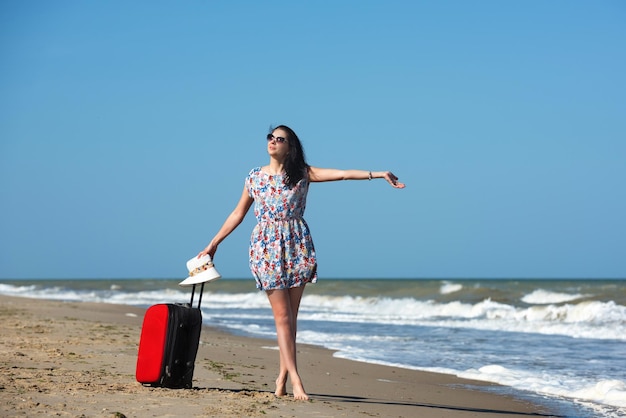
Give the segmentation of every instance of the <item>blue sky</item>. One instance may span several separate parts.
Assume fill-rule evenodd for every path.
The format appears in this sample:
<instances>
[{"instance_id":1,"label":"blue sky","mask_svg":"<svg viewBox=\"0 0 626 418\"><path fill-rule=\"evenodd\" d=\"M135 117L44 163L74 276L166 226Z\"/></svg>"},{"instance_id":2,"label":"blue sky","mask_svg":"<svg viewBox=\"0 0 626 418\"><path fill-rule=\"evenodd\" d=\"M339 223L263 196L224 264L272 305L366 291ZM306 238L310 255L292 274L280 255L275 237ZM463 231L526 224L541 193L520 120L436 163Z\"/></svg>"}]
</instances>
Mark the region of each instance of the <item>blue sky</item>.
<instances>
[{"instance_id":1,"label":"blue sky","mask_svg":"<svg viewBox=\"0 0 626 418\"><path fill-rule=\"evenodd\" d=\"M2 1L0 9L0 278L185 278L185 262L205 246L237 203L248 170L267 163L265 136L270 125L288 124L301 136L311 166L393 171L408 187L396 191L381 181L342 182L311 185L306 216L318 250L320 278L626 278L626 249L626 3L619 1L365 1L219 1L151 2ZM247 247L254 220L252 213L220 247L214 262L224 277L248 278Z\"/></svg>"}]
</instances>

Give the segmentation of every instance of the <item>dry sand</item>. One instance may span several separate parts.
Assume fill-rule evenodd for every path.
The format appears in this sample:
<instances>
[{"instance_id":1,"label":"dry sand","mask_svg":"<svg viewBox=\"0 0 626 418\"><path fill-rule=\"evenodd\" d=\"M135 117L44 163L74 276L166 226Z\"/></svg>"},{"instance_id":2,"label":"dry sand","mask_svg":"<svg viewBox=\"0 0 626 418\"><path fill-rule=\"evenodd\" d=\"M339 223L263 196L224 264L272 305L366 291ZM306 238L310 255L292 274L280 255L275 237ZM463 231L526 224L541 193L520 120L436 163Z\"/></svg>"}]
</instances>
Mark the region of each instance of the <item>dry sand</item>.
<instances>
[{"instance_id":1,"label":"dry sand","mask_svg":"<svg viewBox=\"0 0 626 418\"><path fill-rule=\"evenodd\" d=\"M278 352L274 341L234 336L209 327L203 329L195 368L193 389L168 389L143 386L135 380L136 357L144 309L122 305L49 301L0 296L0 416L143 417L450 417L521 417L552 416L546 408L515 398L481 390L492 385L457 378L452 376L374 365L335 358L329 350L306 345L298 345L299 368L311 401L295 401L289 397L275 397L273 383L277 370Z\"/></svg>"}]
</instances>

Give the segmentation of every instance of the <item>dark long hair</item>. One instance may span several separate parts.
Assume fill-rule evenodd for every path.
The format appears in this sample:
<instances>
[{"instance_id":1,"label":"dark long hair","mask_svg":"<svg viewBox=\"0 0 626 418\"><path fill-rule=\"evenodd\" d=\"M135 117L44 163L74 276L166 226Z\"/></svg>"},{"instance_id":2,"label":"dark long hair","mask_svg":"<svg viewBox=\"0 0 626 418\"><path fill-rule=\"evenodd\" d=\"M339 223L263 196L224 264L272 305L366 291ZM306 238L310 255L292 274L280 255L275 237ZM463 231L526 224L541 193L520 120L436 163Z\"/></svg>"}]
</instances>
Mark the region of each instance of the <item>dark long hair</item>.
<instances>
[{"instance_id":1,"label":"dark long hair","mask_svg":"<svg viewBox=\"0 0 626 418\"><path fill-rule=\"evenodd\" d=\"M284 125L280 125L269 129L271 134L276 129L284 130L287 134L287 139L289 146L289 152L286 158L284 165L286 176L286 182L289 188L293 187L303 178L307 175L308 165L306 161L304 150L300 141L296 133L290 128Z\"/></svg>"}]
</instances>

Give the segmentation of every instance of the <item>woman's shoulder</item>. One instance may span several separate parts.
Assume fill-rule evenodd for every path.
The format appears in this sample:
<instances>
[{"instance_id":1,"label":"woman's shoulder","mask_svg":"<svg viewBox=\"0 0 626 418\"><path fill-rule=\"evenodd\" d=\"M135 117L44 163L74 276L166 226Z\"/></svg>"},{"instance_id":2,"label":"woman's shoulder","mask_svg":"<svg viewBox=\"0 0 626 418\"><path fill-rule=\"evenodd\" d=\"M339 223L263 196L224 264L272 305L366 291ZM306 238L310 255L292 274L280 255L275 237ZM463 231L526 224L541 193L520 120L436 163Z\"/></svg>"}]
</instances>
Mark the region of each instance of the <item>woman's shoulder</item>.
<instances>
[{"instance_id":1,"label":"woman's shoulder","mask_svg":"<svg viewBox=\"0 0 626 418\"><path fill-rule=\"evenodd\" d=\"M259 166L251 169L248 174L248 177L255 175L257 175L262 172L262 168L263 167Z\"/></svg>"}]
</instances>

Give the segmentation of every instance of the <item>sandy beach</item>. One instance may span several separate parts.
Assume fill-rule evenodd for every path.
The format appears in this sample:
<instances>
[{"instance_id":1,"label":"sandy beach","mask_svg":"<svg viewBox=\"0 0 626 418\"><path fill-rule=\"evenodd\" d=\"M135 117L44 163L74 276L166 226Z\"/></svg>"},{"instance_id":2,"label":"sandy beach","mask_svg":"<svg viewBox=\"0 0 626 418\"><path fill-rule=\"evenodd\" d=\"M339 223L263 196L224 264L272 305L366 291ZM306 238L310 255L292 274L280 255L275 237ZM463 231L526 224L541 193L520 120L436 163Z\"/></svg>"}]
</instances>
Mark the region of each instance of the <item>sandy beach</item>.
<instances>
[{"instance_id":1,"label":"sandy beach","mask_svg":"<svg viewBox=\"0 0 626 418\"><path fill-rule=\"evenodd\" d=\"M277 371L278 351L274 341L234 336L208 326L203 329L195 368L193 389L168 389L143 386L135 380L136 357L144 309L123 305L50 301L0 296L0 416L141 417L396 417L519 417L553 416L546 408L523 400L482 390L494 385L460 379L453 376L368 364L335 358L331 350L305 345L298 345L299 368L311 400L307 402L294 401L289 397L275 397L273 383Z\"/></svg>"}]
</instances>

